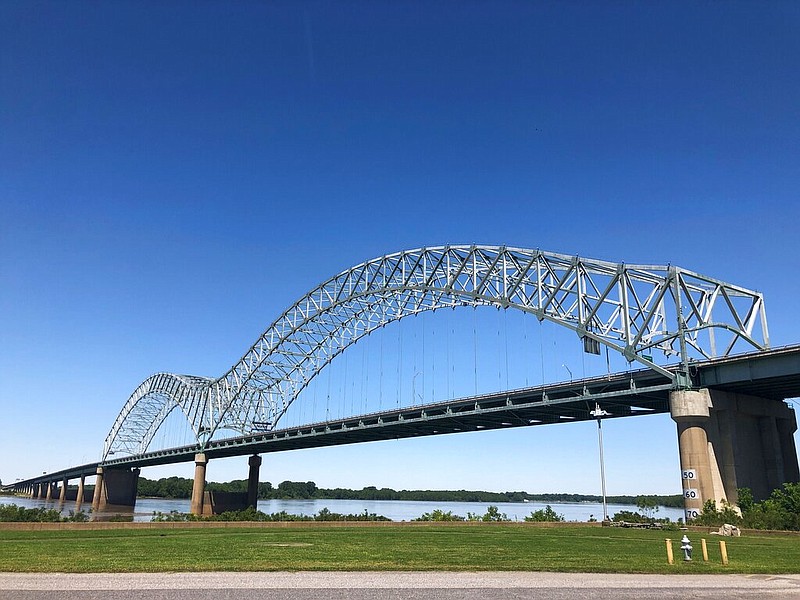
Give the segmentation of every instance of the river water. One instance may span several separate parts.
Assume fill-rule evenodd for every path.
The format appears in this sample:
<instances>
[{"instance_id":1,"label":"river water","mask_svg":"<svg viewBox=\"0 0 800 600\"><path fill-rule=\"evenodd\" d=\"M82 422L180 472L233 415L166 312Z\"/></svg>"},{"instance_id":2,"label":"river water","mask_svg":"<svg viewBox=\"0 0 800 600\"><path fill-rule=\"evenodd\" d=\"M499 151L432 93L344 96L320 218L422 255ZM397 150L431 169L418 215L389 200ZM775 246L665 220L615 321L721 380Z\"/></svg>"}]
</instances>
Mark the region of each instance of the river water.
<instances>
[{"instance_id":1,"label":"river water","mask_svg":"<svg viewBox=\"0 0 800 600\"><path fill-rule=\"evenodd\" d=\"M350 514L373 513L384 516L394 521L409 521L438 509L465 517L468 512L483 515L492 503L511 520L522 521L534 511L544 508L547 503L532 502L521 503L445 502L432 501L350 500L324 499L303 500L277 499L258 501L258 510L268 514L284 511L291 514L312 516L325 508L335 513ZM138 498L134 513L134 521L150 521L156 512L167 513L174 511L186 514L190 509L189 499L172 499ZM550 503L553 509L568 521L587 521L592 517L602 521L603 508L601 503ZM15 504L29 508L39 507L59 508L58 502L10 496L0 496L0 504ZM668 517L673 521L684 516L683 509L660 507L654 516L661 518ZM608 504L609 518L619 511L637 511L635 506L628 505ZM66 502L60 511L66 516L74 509L74 502ZM91 507L84 503L83 508L86 512Z\"/></svg>"}]
</instances>

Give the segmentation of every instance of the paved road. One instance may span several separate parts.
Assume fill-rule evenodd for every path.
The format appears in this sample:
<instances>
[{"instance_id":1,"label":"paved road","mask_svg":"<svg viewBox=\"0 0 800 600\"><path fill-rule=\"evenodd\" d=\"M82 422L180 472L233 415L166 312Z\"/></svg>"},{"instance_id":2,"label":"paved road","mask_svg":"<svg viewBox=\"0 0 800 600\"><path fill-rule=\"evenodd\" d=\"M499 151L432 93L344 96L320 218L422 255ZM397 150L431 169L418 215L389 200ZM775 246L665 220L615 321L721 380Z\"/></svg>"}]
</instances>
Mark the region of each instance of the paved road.
<instances>
[{"instance_id":1,"label":"paved road","mask_svg":"<svg viewBox=\"0 0 800 600\"><path fill-rule=\"evenodd\" d=\"M800 600L800 575L771 576L741 575L614 575L540 573L426 573L281 572L277 573L179 573L157 574L89 574L85 575L0 573L0 597L4 600L62 600L66 597L94 600L137 600L153 598L168 600L368 600L456 600L505 600L620 599L682 599L725 600L751 598Z\"/></svg>"}]
</instances>

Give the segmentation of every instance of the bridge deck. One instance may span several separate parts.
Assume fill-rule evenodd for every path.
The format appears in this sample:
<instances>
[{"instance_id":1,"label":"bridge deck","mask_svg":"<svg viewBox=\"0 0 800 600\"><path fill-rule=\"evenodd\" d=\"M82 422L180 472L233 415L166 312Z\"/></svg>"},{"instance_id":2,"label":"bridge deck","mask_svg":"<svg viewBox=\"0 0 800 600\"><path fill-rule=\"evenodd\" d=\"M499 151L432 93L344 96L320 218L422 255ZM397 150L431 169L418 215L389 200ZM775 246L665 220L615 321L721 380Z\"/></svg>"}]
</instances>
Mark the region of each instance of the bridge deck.
<instances>
[{"instance_id":1,"label":"bridge deck","mask_svg":"<svg viewBox=\"0 0 800 600\"><path fill-rule=\"evenodd\" d=\"M386 411L325 422L224 439L212 440L203 449L197 444L108 460L102 463L90 463L18 482L10 487L93 475L99 465L112 468L133 468L192 461L196 453L203 451L209 459L234 456L373 441L588 420L594 418L590 413L597 402L613 418L669 412L669 394L673 387L667 378L649 369L609 375ZM750 353L722 359L692 363L690 368L693 385L708 387L779 400L800 396L800 344L757 353Z\"/></svg>"}]
</instances>

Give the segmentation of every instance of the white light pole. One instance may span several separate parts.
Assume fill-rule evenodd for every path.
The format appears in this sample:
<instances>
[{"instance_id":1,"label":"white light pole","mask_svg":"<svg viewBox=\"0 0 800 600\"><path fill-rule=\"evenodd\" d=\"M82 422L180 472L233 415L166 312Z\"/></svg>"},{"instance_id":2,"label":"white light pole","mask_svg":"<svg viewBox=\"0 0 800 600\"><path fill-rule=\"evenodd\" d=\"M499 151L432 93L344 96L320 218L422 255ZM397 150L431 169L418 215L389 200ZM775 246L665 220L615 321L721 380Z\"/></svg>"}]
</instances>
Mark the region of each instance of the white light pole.
<instances>
[{"instance_id":1,"label":"white light pole","mask_svg":"<svg viewBox=\"0 0 800 600\"><path fill-rule=\"evenodd\" d=\"M598 427L599 452L600 460L601 484L603 503L603 522L608 521L608 516L606 496L606 488L604 466L603 444L601 420L603 416L608 416L611 414L600 408L597 402L594 410L589 413L596 418Z\"/></svg>"}]
</instances>

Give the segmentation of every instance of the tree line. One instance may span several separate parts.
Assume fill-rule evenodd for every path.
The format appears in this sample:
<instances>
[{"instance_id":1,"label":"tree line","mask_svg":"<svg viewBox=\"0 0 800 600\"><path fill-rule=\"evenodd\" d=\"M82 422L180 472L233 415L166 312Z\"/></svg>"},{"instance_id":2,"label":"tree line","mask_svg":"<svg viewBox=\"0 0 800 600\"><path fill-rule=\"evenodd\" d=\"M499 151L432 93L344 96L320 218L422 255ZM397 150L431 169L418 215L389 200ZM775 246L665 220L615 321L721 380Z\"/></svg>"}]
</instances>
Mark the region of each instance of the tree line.
<instances>
[{"instance_id":1,"label":"tree line","mask_svg":"<svg viewBox=\"0 0 800 600\"><path fill-rule=\"evenodd\" d=\"M368 486L358 490L343 488L318 488L314 481L303 482L283 481L275 487L269 482L260 482L258 488L258 499L327 499L459 502L485 502L489 503L520 502L560 503L565 502L602 502L602 496L564 493L532 494L524 491L494 492L467 490L398 490ZM138 486L138 496L183 499L191 497L193 480L174 476L151 481L140 476ZM248 480L234 480L226 483L208 482L205 488L210 491L233 492L247 492ZM647 495L648 499L656 505L674 507L683 507L682 495ZM608 503L617 504L636 505L643 496L623 496L607 496Z\"/></svg>"}]
</instances>

